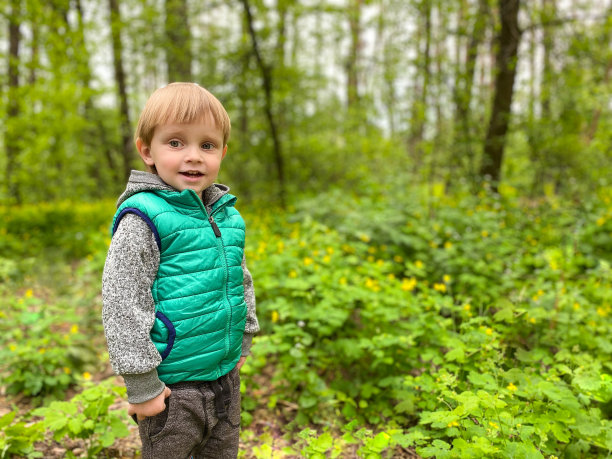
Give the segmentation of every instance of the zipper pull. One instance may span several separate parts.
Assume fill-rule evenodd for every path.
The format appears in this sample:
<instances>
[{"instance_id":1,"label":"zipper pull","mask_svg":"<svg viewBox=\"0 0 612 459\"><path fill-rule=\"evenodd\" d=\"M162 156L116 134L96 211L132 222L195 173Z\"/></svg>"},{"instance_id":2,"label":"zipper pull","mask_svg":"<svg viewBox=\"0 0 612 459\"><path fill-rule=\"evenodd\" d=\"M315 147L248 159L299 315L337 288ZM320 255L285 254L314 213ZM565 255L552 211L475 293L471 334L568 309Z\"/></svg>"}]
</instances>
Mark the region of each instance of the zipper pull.
<instances>
[{"instance_id":1,"label":"zipper pull","mask_svg":"<svg viewBox=\"0 0 612 459\"><path fill-rule=\"evenodd\" d=\"M220 230L218 226L214 220L212 215L210 216L209 217L209 221L211 225L213 230L216 237L221 237L221 234Z\"/></svg>"}]
</instances>

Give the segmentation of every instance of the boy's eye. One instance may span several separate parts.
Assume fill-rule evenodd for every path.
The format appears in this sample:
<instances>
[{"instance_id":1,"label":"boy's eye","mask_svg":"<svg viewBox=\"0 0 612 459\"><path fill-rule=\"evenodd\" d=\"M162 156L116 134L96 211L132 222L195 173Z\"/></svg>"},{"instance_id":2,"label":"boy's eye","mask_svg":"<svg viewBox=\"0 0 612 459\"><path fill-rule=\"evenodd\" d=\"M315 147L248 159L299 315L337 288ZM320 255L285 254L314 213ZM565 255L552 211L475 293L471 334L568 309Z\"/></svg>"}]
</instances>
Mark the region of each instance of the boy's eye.
<instances>
[{"instance_id":1,"label":"boy's eye","mask_svg":"<svg viewBox=\"0 0 612 459\"><path fill-rule=\"evenodd\" d=\"M207 150L214 149L214 145L213 144L209 142L206 142L202 144L201 148Z\"/></svg>"},{"instance_id":2,"label":"boy's eye","mask_svg":"<svg viewBox=\"0 0 612 459\"><path fill-rule=\"evenodd\" d=\"M174 148L178 148L180 146L180 142L177 140L170 140L169 143L170 146Z\"/></svg>"}]
</instances>

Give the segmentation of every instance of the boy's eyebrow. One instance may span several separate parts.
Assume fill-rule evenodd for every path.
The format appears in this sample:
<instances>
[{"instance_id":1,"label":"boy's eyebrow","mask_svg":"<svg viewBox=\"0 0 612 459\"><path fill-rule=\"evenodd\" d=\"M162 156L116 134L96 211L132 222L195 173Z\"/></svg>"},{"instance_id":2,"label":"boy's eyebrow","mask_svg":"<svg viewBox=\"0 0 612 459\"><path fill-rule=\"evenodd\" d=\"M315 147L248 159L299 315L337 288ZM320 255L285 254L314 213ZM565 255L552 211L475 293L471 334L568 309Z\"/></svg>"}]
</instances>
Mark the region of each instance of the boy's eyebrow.
<instances>
[{"instance_id":1,"label":"boy's eyebrow","mask_svg":"<svg viewBox=\"0 0 612 459\"><path fill-rule=\"evenodd\" d=\"M175 127L166 131L161 134L163 137L167 137L178 136L184 135L184 131L179 127ZM201 137L206 139L215 140L218 142L223 142L223 135L219 133L218 135L210 133L206 133L201 135Z\"/></svg>"}]
</instances>

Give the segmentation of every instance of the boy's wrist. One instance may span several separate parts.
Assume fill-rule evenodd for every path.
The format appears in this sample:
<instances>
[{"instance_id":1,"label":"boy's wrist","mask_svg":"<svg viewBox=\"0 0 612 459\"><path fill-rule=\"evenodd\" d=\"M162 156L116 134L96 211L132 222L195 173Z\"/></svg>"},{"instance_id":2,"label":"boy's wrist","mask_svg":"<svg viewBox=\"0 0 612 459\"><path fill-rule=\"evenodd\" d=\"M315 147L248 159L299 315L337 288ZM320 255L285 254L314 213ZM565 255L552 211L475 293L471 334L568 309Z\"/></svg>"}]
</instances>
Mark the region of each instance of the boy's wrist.
<instances>
[{"instance_id":1,"label":"boy's wrist","mask_svg":"<svg viewBox=\"0 0 612 459\"><path fill-rule=\"evenodd\" d=\"M242 349L241 356L246 356L250 355L250 350L254 334L246 333L244 333L243 338L242 345Z\"/></svg>"},{"instance_id":2,"label":"boy's wrist","mask_svg":"<svg viewBox=\"0 0 612 459\"><path fill-rule=\"evenodd\" d=\"M124 379L127 391L128 399L129 403L134 404L143 403L156 397L165 390L165 384L159 379L156 368L155 368L148 372L140 374L127 374L121 375Z\"/></svg>"}]
</instances>

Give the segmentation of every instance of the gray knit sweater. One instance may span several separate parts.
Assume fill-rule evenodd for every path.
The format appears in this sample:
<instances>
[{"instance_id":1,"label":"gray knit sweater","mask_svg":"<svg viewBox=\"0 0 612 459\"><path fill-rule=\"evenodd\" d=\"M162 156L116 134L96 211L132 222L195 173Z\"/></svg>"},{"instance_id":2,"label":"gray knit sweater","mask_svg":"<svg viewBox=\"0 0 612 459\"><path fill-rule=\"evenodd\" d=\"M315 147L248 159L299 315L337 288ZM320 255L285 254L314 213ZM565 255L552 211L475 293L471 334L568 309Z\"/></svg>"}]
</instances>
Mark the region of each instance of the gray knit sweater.
<instances>
[{"instance_id":1,"label":"gray knit sweater","mask_svg":"<svg viewBox=\"0 0 612 459\"><path fill-rule=\"evenodd\" d=\"M115 372L124 378L130 403L142 403L155 397L163 391L165 386L157 374L157 367L161 362L161 357L150 338L150 332L155 319L155 306L151 291L159 267L160 253L152 231L138 215L127 214L121 221L111 241L102 277L102 293L103 305L102 316L111 364ZM253 335L259 331L252 277L243 258L244 287L247 315L241 355L248 356ZM117 206L135 193L154 190L174 190L155 174L139 171L132 171L125 191L119 198ZM203 201L208 211L219 198L230 191L228 186L215 184L203 191Z\"/></svg>"}]
</instances>

